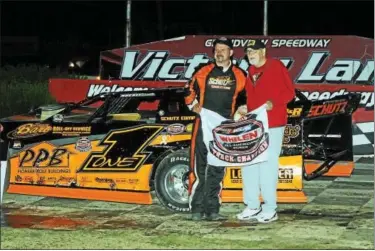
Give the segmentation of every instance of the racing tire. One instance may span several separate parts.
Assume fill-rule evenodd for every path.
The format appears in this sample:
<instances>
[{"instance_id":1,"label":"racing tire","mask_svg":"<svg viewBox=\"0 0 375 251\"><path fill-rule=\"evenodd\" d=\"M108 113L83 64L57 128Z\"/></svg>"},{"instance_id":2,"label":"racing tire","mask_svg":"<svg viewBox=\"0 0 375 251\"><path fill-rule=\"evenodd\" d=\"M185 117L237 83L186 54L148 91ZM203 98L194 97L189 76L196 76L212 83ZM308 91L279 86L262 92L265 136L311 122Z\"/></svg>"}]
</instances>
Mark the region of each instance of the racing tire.
<instances>
[{"instance_id":1,"label":"racing tire","mask_svg":"<svg viewBox=\"0 0 375 251\"><path fill-rule=\"evenodd\" d=\"M186 213L190 212L189 204L188 187L189 180L190 158L188 149L184 149L172 153L166 156L160 163L157 167L154 179L154 183L155 191L157 197L161 204L171 211L176 212L182 213Z\"/></svg>"}]
</instances>

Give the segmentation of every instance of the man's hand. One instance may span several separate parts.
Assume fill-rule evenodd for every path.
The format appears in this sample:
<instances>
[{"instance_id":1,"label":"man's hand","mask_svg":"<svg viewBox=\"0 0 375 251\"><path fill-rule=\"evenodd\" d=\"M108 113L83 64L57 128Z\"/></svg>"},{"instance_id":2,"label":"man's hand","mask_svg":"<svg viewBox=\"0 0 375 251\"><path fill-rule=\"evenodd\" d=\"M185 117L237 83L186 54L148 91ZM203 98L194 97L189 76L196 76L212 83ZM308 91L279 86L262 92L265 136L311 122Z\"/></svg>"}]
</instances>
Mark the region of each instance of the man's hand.
<instances>
[{"instance_id":1,"label":"man's hand","mask_svg":"<svg viewBox=\"0 0 375 251\"><path fill-rule=\"evenodd\" d=\"M198 114L201 112L201 108L199 104L198 102L197 105L196 103L192 109L192 111Z\"/></svg>"},{"instance_id":2,"label":"man's hand","mask_svg":"<svg viewBox=\"0 0 375 251\"><path fill-rule=\"evenodd\" d=\"M267 110L268 111L273 109L273 105L272 100L271 102L270 100L266 102L267 106L266 108Z\"/></svg>"},{"instance_id":3,"label":"man's hand","mask_svg":"<svg viewBox=\"0 0 375 251\"><path fill-rule=\"evenodd\" d=\"M234 115L234 120L237 121L238 121L245 118L245 116L247 113L247 107L248 106L244 105L239 107L238 108Z\"/></svg>"},{"instance_id":4,"label":"man's hand","mask_svg":"<svg viewBox=\"0 0 375 251\"><path fill-rule=\"evenodd\" d=\"M238 113L243 116L247 114L247 107L248 106L244 105L239 107L238 108L236 112L237 113Z\"/></svg>"}]
</instances>

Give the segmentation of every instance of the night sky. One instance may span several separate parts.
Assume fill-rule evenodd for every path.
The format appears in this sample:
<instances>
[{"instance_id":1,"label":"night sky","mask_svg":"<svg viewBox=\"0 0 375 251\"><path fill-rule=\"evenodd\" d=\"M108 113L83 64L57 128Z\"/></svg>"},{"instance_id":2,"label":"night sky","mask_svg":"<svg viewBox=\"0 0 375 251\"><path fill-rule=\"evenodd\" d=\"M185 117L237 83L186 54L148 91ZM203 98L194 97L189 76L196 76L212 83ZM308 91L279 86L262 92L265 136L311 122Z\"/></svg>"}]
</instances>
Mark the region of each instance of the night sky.
<instances>
[{"instance_id":1,"label":"night sky","mask_svg":"<svg viewBox=\"0 0 375 251\"><path fill-rule=\"evenodd\" d=\"M122 47L125 42L126 1L101 2L97 1L65 1L61 2L1 1L1 30L2 36L38 36L41 54L51 54L51 48L56 48L70 55L76 55L84 53L98 57L100 50ZM157 1L132 1L132 44L137 44L184 35L195 34L205 34L220 35L224 34L241 35L261 35L263 28L263 1L160 1L163 31L159 30ZM363 1L269 1L269 35L355 35L374 38L374 1Z\"/></svg>"}]
</instances>

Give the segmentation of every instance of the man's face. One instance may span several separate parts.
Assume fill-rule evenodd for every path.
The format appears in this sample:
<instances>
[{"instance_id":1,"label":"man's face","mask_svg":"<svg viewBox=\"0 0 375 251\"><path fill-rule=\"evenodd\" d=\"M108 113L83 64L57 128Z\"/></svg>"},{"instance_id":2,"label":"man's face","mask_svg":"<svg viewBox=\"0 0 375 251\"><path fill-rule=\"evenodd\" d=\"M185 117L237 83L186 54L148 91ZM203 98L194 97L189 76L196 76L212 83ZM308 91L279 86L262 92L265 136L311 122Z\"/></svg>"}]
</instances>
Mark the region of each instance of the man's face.
<instances>
[{"instance_id":1,"label":"man's face","mask_svg":"<svg viewBox=\"0 0 375 251\"><path fill-rule=\"evenodd\" d=\"M249 48L246 52L248 58L251 65L258 65L260 61L262 61L265 57L265 49L261 49L255 50Z\"/></svg>"},{"instance_id":2,"label":"man's face","mask_svg":"<svg viewBox=\"0 0 375 251\"><path fill-rule=\"evenodd\" d=\"M216 44L214 52L214 57L217 63L222 63L229 60L233 53L233 50L229 49L231 48L226 45L222 44Z\"/></svg>"}]
</instances>

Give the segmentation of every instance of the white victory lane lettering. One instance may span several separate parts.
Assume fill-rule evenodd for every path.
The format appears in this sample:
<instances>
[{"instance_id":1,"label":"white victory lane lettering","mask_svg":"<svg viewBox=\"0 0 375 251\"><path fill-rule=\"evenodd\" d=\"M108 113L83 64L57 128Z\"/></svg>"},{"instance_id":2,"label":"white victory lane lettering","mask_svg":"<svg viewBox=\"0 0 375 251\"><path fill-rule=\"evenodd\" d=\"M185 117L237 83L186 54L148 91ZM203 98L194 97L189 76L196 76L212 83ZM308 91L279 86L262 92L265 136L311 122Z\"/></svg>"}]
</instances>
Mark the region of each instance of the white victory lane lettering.
<instances>
[{"instance_id":1,"label":"white victory lane lettering","mask_svg":"<svg viewBox=\"0 0 375 251\"><path fill-rule=\"evenodd\" d=\"M178 59L179 58L173 58L171 59L166 61L165 63L160 70L159 74L158 74L160 79L162 80L173 79L177 79L180 77L180 73L171 73L174 67L181 66L185 66L186 62L186 60L182 58Z\"/></svg>"},{"instance_id":2,"label":"white victory lane lettering","mask_svg":"<svg viewBox=\"0 0 375 251\"><path fill-rule=\"evenodd\" d=\"M169 58L169 51L150 51L139 61L140 51L125 51L124 56L124 64L121 70L121 78L129 80L179 80L190 79L196 67L200 65L208 62L210 58L205 54L194 54L191 58L176 57ZM374 60L368 60L363 64L357 59L338 59L330 66L326 72L321 72L321 67L331 53L325 51L312 52L308 60L302 68L300 73L295 80L296 83L321 83L325 82L332 83L347 83L368 84L372 83L374 76ZM233 60L242 70L247 71L249 64L245 58L241 58L238 64L238 59ZM290 69L294 62L294 58L279 58L286 67ZM97 93L96 89L91 91Z\"/></svg>"},{"instance_id":3,"label":"white victory lane lettering","mask_svg":"<svg viewBox=\"0 0 375 251\"><path fill-rule=\"evenodd\" d=\"M148 88L144 88L138 87L140 88L127 87L123 87L116 85L111 86L107 86L102 84L100 85L96 84L92 84L91 86L90 84L89 90L87 94L87 97L91 97L100 94L112 92L120 92L125 91L123 92L129 91L144 90L148 90Z\"/></svg>"},{"instance_id":4,"label":"white victory lane lettering","mask_svg":"<svg viewBox=\"0 0 375 251\"><path fill-rule=\"evenodd\" d=\"M124 57L124 59L121 71L121 78L127 78L131 79L134 76L138 75L138 74L143 67L150 59L155 53L156 52L148 52L147 54L138 65L134 68L136 62L139 55L139 51L126 51Z\"/></svg>"},{"instance_id":5,"label":"white victory lane lettering","mask_svg":"<svg viewBox=\"0 0 375 251\"><path fill-rule=\"evenodd\" d=\"M368 60L364 66L362 64L359 60L336 60L328 70L325 74L321 73L318 73L323 63L327 58L331 54L328 52L312 52L310 57L300 73L296 80L297 83L323 83L325 80L329 83L337 82L336 83L369 83L373 81L374 75L374 60ZM354 77L359 76L356 78Z\"/></svg>"},{"instance_id":6,"label":"white victory lane lettering","mask_svg":"<svg viewBox=\"0 0 375 251\"><path fill-rule=\"evenodd\" d=\"M168 58L169 54L167 51L161 51L157 52L151 51L147 52L147 55L137 64L137 59L140 53L137 51L126 51L124 54L124 65L121 71L121 79L139 79L154 80L158 79L163 80L176 80L180 78L182 71L171 73L175 67L179 66L186 69L184 78L190 78L193 73L195 68L201 64L207 63L210 59L205 57L205 54L195 54L193 58L188 59L182 58ZM143 75L139 74L143 71ZM137 66L134 68L135 64Z\"/></svg>"},{"instance_id":7,"label":"white victory lane lettering","mask_svg":"<svg viewBox=\"0 0 375 251\"><path fill-rule=\"evenodd\" d=\"M156 73L160 67L162 62L164 61L167 54L166 52L157 52L154 57L151 61L151 63L148 68L143 78L146 79L154 79L154 77Z\"/></svg>"}]
</instances>

